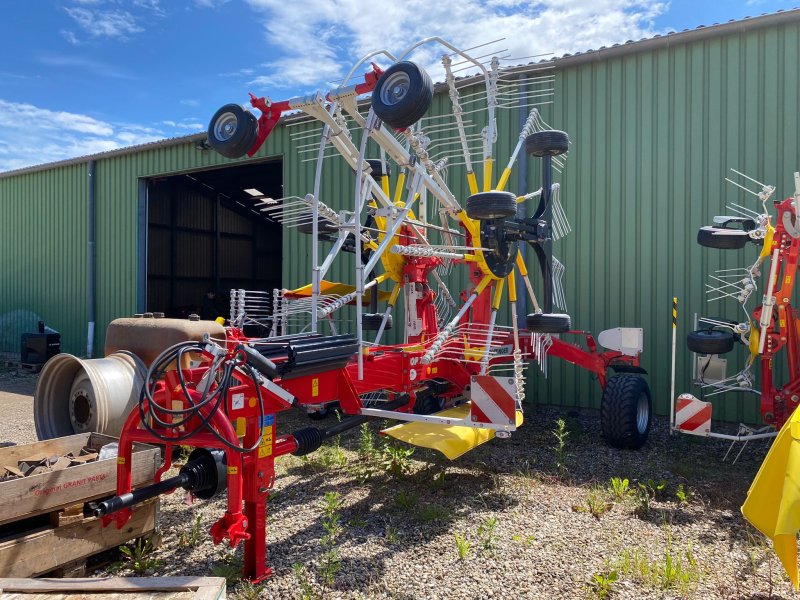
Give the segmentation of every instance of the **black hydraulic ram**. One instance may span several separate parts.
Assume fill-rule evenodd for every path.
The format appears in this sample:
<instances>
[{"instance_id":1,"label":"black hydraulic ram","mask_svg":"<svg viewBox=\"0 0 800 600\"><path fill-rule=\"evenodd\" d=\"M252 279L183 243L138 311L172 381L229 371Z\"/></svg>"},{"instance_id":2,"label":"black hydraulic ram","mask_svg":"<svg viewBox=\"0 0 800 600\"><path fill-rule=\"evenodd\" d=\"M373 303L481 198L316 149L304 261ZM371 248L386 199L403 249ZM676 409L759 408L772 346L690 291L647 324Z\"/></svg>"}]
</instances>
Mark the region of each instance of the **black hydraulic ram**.
<instances>
[{"instance_id":1,"label":"black hydraulic ram","mask_svg":"<svg viewBox=\"0 0 800 600\"><path fill-rule=\"evenodd\" d=\"M186 464L181 469L178 475L148 486L134 490L120 496L115 496L104 501L89 504L96 517L104 516L133 506L177 488L183 488L191 492L200 499L209 499L226 488L227 483L225 459L225 453L220 450L197 448L191 454Z\"/></svg>"}]
</instances>

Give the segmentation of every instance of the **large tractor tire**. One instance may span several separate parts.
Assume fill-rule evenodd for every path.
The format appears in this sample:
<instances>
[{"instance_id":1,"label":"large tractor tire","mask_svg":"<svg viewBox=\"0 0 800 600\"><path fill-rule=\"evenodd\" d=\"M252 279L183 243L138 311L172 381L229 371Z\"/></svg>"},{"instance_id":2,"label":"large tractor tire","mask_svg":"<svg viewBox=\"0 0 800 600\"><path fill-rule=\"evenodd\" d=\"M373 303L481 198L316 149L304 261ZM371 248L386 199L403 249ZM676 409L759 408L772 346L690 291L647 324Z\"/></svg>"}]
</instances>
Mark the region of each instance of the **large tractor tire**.
<instances>
[{"instance_id":1,"label":"large tractor tire","mask_svg":"<svg viewBox=\"0 0 800 600\"><path fill-rule=\"evenodd\" d=\"M601 405L601 426L602 434L608 444L616 448L629 449L639 449L646 441L652 424L652 402L649 387L646 380L638 375L624 374L613 376L609 378L604 389Z\"/></svg>"}]
</instances>

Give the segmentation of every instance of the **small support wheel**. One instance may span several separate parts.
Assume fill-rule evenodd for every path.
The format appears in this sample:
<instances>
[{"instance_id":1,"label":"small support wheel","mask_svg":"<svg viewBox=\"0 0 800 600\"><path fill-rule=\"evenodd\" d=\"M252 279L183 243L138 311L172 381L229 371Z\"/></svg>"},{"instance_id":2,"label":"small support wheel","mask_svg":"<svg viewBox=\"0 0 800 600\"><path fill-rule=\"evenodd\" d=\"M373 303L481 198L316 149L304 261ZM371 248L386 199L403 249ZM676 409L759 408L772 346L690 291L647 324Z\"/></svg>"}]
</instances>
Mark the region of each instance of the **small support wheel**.
<instances>
[{"instance_id":1,"label":"small support wheel","mask_svg":"<svg viewBox=\"0 0 800 600\"><path fill-rule=\"evenodd\" d=\"M426 113L432 102L433 94L433 84L428 74L420 67L413 62L403 61L394 64L385 71L378 80L372 95L372 109L379 118L394 129L404 129L414 124Z\"/></svg>"},{"instance_id":2,"label":"small support wheel","mask_svg":"<svg viewBox=\"0 0 800 600\"><path fill-rule=\"evenodd\" d=\"M557 156L567 152L569 145L569 137L565 132L556 130L549 130L534 133L528 136L525 140L525 150L527 154L538 157L549 156Z\"/></svg>"},{"instance_id":3,"label":"small support wheel","mask_svg":"<svg viewBox=\"0 0 800 600\"><path fill-rule=\"evenodd\" d=\"M690 332L687 336L687 348L693 352L703 354L723 354L729 352L733 349L735 342L735 337L731 332L714 329L701 329L696 331Z\"/></svg>"},{"instance_id":4,"label":"small support wheel","mask_svg":"<svg viewBox=\"0 0 800 600\"><path fill-rule=\"evenodd\" d=\"M721 229L705 226L698 230L697 243L701 246L718 249L739 249L744 248L750 239L747 232L738 230L730 230L736 232L731 234L720 234L718 235L714 234Z\"/></svg>"},{"instance_id":5,"label":"small support wheel","mask_svg":"<svg viewBox=\"0 0 800 600\"><path fill-rule=\"evenodd\" d=\"M212 118L208 127L208 143L218 153L228 158L239 158L245 155L254 144L258 134L258 126L256 117L241 106L236 104L227 104L219 109Z\"/></svg>"},{"instance_id":6,"label":"small support wheel","mask_svg":"<svg viewBox=\"0 0 800 600\"><path fill-rule=\"evenodd\" d=\"M377 331L382 323L384 315L383 313L364 313L362 316L362 330L367 331ZM392 329L392 317L391 313L388 317L384 331ZM374 289L372 293L376 293Z\"/></svg>"},{"instance_id":7,"label":"small support wheel","mask_svg":"<svg viewBox=\"0 0 800 600\"><path fill-rule=\"evenodd\" d=\"M526 326L529 331L536 333L563 333L568 332L571 328L571 321L570 316L566 314L546 313L533 313L526 316Z\"/></svg>"},{"instance_id":8,"label":"small support wheel","mask_svg":"<svg viewBox=\"0 0 800 600\"><path fill-rule=\"evenodd\" d=\"M636 375L625 374L610 376L605 386L601 403L601 428L602 434L607 443L613 447L624 449L638 449L646 442L652 423L652 402L649 387L645 379Z\"/></svg>"},{"instance_id":9,"label":"small support wheel","mask_svg":"<svg viewBox=\"0 0 800 600\"><path fill-rule=\"evenodd\" d=\"M388 162L381 161L380 159L367 159L366 161L372 169L371 176L374 180L380 183L382 177L385 175L390 178L391 174L391 167Z\"/></svg>"},{"instance_id":10,"label":"small support wheel","mask_svg":"<svg viewBox=\"0 0 800 600\"><path fill-rule=\"evenodd\" d=\"M468 217L474 220L486 220L513 217L516 213L517 209L516 196L509 192L491 191L477 193L467 198L465 210Z\"/></svg>"}]
</instances>

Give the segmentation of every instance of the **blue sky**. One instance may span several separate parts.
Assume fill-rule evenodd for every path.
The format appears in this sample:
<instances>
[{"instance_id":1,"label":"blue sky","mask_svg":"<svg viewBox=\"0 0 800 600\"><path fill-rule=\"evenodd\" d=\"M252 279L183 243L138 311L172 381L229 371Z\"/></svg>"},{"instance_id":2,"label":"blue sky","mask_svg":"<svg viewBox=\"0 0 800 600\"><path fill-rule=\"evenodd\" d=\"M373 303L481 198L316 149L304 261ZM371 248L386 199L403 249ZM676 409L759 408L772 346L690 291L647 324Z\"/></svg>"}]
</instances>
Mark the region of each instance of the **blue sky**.
<instances>
[{"instance_id":1,"label":"blue sky","mask_svg":"<svg viewBox=\"0 0 800 600\"><path fill-rule=\"evenodd\" d=\"M439 34L464 48L505 36L505 40L489 48L516 60L547 52L561 54L794 7L798 0L653 1L647 0L411 0L371 3L351 0L3 0L0 27L0 171L23 167L205 130L209 118L220 105L232 101L245 103L248 90L278 100L330 86L364 53L384 47L396 52L422 37ZM435 65L436 55L432 51L416 57L425 64Z\"/></svg>"}]
</instances>

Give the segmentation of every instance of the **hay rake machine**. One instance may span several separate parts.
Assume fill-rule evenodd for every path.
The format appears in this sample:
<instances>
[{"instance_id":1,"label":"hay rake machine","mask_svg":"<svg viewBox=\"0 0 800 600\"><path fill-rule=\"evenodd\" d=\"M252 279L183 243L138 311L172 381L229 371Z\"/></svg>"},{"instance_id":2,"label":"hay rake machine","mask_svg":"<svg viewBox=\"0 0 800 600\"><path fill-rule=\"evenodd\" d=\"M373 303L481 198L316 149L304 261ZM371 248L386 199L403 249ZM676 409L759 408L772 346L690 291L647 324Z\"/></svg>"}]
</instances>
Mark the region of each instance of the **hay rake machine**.
<instances>
[{"instance_id":1,"label":"hay rake machine","mask_svg":"<svg viewBox=\"0 0 800 600\"><path fill-rule=\"evenodd\" d=\"M693 380L706 397L714 398L725 393L740 393L757 396L763 425L760 429L742 423L737 434L719 433L711 430L712 402L701 400L686 392L676 399L673 411L673 427L680 432L730 440L734 443L774 437L800 403L800 328L797 309L791 305L800 248L800 228L797 220L800 197L800 175L795 173L795 196L771 202L776 212L774 221L767 206L775 191L775 186L763 184L732 169L739 182L727 178L729 183L756 197L761 207L760 212L738 204L730 204L728 208L732 215L715 217L711 226L701 227L696 240L701 246L723 250L738 250L750 245L760 246L760 251L753 263L745 267L724 269L712 274L706 288L707 300L712 303L732 298L744 315L741 320L702 316L696 323L696 329L687 335L687 348L694 353ZM727 374L728 361L723 356L740 347L746 355L742 369L731 375ZM761 305L752 306L752 298L757 292L763 274L763 293ZM756 384L760 373L761 390Z\"/></svg>"},{"instance_id":2,"label":"hay rake machine","mask_svg":"<svg viewBox=\"0 0 800 600\"><path fill-rule=\"evenodd\" d=\"M486 64L436 37L413 45L397 58L384 50L368 55L352 68L342 85L328 92L277 102L251 95L250 105L262 113L259 118L235 103L224 106L211 119L208 134L211 147L229 158L255 154L284 113L295 110L319 122L313 190L305 197L262 198L261 209L270 217L311 236L311 284L270 295L237 289L232 295L232 316L224 338L182 343L165 350L149 367L141 400L121 431L117 496L97 505L97 514L121 527L128 520L132 503L180 486L205 499L227 487L227 511L210 530L214 542L245 543L244 575L255 582L272 573L266 565L266 499L274 479L274 461L279 455L312 453L327 439L375 417L400 422L382 432L408 443L435 448L452 459L495 437L508 438L521 423L526 360L535 359L545 371L547 356L561 358L594 372L604 390L602 420L604 437L615 447L637 447L644 443L650 426L650 395L639 364L642 330L619 328L602 332L596 341L589 332L571 331L570 316L553 309L566 303L560 280L564 268L553 256L553 242L570 231L552 172L563 170L569 145L566 133L550 129L533 105L507 164L496 181L494 174L497 110L519 107L520 101L548 102L552 77L539 75L522 86L493 58ZM429 75L406 56L423 44L444 46L443 64L452 111L446 116L425 117L435 92ZM164 444L168 451L156 485L131 491L130 452L134 441ZM354 172L355 193L344 207L335 207L322 183L323 164L336 155ZM343 419L329 428L309 427L281 435L276 431L276 414L291 409L317 414L336 403ZM532 193L507 191L513 166L523 152L541 160L542 188ZM325 280L335 261L348 251L356 255L351 285ZM470 194L463 207L446 183L448 166L463 165ZM179 443L197 448L177 476L159 481L170 466L170 448ZM526 244L533 250L542 278L542 298L536 296L519 246ZM517 277L521 279L534 310L522 329L517 322ZM469 287L457 296L448 289L447 278L457 265L469 270ZM479 91L461 96L463 86L453 74L466 64L479 74L465 82ZM392 63L385 71L373 63L359 84L349 84L355 73L379 54ZM249 322L269 323L271 333L259 338L245 337L242 327ZM505 300L509 303L510 326L496 322ZM538 203L532 217L517 216L524 202ZM402 343L383 342L402 321ZM566 332L584 336L585 347L560 339ZM333 319L346 311L356 316L348 334L346 319ZM487 125L477 132L472 119L483 113ZM320 243L333 244L323 259ZM403 311L393 314L402 296Z\"/></svg>"}]
</instances>

